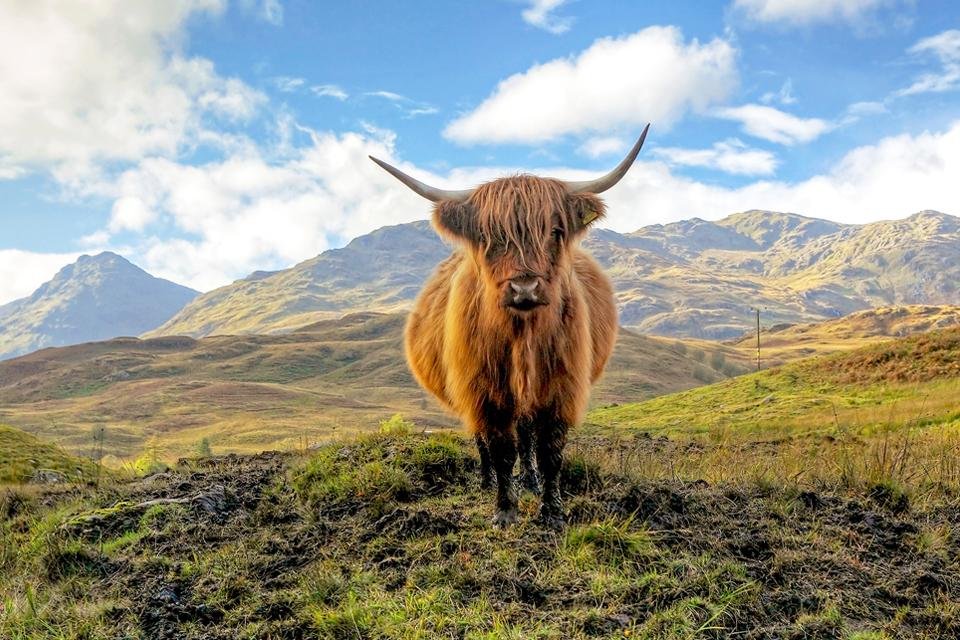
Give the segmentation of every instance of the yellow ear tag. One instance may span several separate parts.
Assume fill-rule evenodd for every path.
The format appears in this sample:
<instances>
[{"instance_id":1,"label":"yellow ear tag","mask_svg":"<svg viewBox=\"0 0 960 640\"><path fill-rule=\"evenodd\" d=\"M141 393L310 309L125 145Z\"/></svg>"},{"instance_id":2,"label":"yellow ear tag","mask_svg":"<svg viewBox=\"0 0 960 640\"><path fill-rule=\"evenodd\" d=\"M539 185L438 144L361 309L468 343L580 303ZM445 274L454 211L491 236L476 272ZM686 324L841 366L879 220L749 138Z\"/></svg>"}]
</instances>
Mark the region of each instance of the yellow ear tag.
<instances>
[{"instance_id":1,"label":"yellow ear tag","mask_svg":"<svg viewBox=\"0 0 960 640\"><path fill-rule=\"evenodd\" d=\"M581 218L583 224L586 225L598 218L598 213L593 210L586 210L583 214Z\"/></svg>"}]
</instances>

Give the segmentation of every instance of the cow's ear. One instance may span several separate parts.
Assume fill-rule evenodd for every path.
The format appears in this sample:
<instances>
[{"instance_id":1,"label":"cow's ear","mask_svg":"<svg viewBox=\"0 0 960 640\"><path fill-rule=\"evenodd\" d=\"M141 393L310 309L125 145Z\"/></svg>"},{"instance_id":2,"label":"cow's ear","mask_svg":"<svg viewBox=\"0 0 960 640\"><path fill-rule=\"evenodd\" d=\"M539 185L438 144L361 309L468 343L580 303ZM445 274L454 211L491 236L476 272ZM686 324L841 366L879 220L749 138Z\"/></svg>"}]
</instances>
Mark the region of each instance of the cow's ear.
<instances>
[{"instance_id":1,"label":"cow's ear","mask_svg":"<svg viewBox=\"0 0 960 640\"><path fill-rule=\"evenodd\" d=\"M573 226L575 232L586 230L591 224L604 217L606 209L604 202L595 194L583 193L569 195L569 200Z\"/></svg>"},{"instance_id":2,"label":"cow's ear","mask_svg":"<svg viewBox=\"0 0 960 640\"><path fill-rule=\"evenodd\" d=\"M478 242L479 232L477 228L475 210L469 202L461 202L446 200L440 202L435 205L433 217L433 224L438 233L445 237L473 242Z\"/></svg>"}]
</instances>

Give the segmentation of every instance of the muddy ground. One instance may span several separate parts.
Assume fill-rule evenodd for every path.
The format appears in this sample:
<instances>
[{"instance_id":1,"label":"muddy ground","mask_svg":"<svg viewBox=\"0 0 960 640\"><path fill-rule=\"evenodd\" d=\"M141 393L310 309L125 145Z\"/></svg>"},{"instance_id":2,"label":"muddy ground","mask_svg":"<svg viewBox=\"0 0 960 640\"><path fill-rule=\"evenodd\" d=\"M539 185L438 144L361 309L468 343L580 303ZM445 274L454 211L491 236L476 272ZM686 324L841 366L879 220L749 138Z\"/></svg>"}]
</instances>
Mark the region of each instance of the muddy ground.
<instances>
[{"instance_id":1,"label":"muddy ground","mask_svg":"<svg viewBox=\"0 0 960 640\"><path fill-rule=\"evenodd\" d=\"M606 446L597 438L573 446L564 477L570 521L565 533L550 532L535 524L536 498L524 496L520 525L498 532L488 524L493 496L480 492L472 448L456 438L402 435L328 446L313 459L277 453L185 461L165 473L99 489L86 487L0 490L0 523L4 539L0 564L0 594L6 599L0 637L151 638L701 638L960 638L960 501L948 495L921 505L883 485L863 492L829 492L748 483L714 486L704 482L632 479L603 470L593 457ZM685 446L661 439L639 438L630 444L631 455L659 455L665 447Z\"/></svg>"}]
</instances>

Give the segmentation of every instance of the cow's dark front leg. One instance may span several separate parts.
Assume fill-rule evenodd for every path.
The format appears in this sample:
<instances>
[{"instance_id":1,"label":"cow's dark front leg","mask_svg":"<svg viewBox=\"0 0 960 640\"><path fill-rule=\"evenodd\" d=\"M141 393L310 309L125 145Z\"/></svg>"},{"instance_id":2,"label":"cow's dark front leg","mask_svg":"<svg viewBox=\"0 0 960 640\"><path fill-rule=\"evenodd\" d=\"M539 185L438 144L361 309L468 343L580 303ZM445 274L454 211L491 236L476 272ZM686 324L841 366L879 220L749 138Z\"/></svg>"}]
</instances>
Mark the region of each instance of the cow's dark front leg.
<instances>
[{"instance_id":1,"label":"cow's dark front leg","mask_svg":"<svg viewBox=\"0 0 960 640\"><path fill-rule=\"evenodd\" d=\"M518 499L513 476L513 469L517 458L516 435L513 429L490 430L486 435L486 442L497 481L496 510L493 519L494 527L506 527L516 522L518 513L517 506Z\"/></svg>"},{"instance_id":2,"label":"cow's dark front leg","mask_svg":"<svg viewBox=\"0 0 960 640\"><path fill-rule=\"evenodd\" d=\"M483 437L476 435L475 440L478 450L480 461L480 477L481 475L480 485L481 489L486 490L493 488L496 477L491 461L489 449Z\"/></svg>"},{"instance_id":3,"label":"cow's dark front leg","mask_svg":"<svg viewBox=\"0 0 960 640\"><path fill-rule=\"evenodd\" d=\"M535 494L540 494L541 488L538 473L535 466L534 455L536 432L533 420L529 419L523 419L518 423L517 431L519 455L521 464L520 483L521 487Z\"/></svg>"},{"instance_id":4,"label":"cow's dark front leg","mask_svg":"<svg viewBox=\"0 0 960 640\"><path fill-rule=\"evenodd\" d=\"M536 442L537 460L543 483L543 489L540 513L540 522L546 526L555 529L561 529L565 523L565 516L559 483L559 478L562 461L562 456L566 441L568 425L560 421L555 419L538 421L538 432Z\"/></svg>"}]
</instances>

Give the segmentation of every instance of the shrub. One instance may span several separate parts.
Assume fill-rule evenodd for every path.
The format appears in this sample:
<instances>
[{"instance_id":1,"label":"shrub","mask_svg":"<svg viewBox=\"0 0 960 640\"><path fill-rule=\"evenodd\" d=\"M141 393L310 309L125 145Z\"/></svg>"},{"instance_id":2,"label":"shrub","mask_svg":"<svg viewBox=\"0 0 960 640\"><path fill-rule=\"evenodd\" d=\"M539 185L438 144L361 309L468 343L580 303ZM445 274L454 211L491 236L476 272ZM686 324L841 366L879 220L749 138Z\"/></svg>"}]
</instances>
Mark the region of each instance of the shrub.
<instances>
[{"instance_id":1,"label":"shrub","mask_svg":"<svg viewBox=\"0 0 960 640\"><path fill-rule=\"evenodd\" d=\"M414 432L416 426L413 422L405 420L401 414L397 413L387 420L380 420L378 432L381 434L388 435L408 435Z\"/></svg>"}]
</instances>

